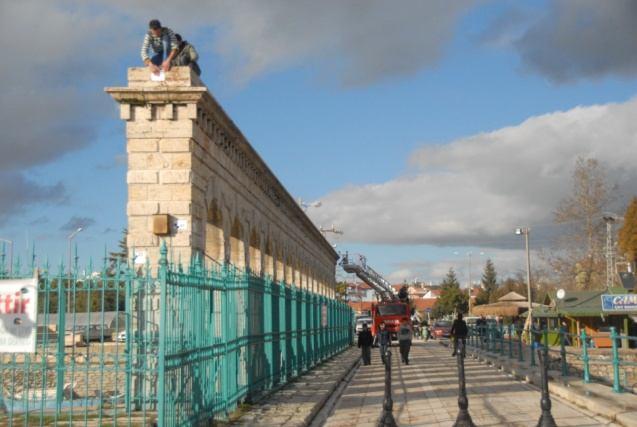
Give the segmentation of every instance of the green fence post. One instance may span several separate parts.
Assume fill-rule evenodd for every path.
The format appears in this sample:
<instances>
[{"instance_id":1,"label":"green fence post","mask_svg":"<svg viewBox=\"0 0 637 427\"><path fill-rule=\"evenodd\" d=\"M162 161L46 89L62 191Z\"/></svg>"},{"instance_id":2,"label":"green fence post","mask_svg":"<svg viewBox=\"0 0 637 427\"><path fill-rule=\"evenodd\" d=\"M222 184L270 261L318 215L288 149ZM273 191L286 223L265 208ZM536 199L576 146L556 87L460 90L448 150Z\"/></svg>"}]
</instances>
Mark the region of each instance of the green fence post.
<instances>
[{"instance_id":1,"label":"green fence post","mask_svg":"<svg viewBox=\"0 0 637 427\"><path fill-rule=\"evenodd\" d=\"M500 355L503 355L504 353L504 326L501 322L499 326L500 332L499 331L500 339Z\"/></svg>"},{"instance_id":2,"label":"green fence post","mask_svg":"<svg viewBox=\"0 0 637 427\"><path fill-rule=\"evenodd\" d=\"M586 333L583 328L581 332L582 354L584 383L589 383L590 381L589 360L587 338Z\"/></svg>"},{"instance_id":3,"label":"green fence post","mask_svg":"<svg viewBox=\"0 0 637 427\"><path fill-rule=\"evenodd\" d=\"M612 344L612 351L613 379L613 392L618 393L622 392L622 388L620 384L620 373L619 371L620 367L620 363L617 342L618 337L616 331L615 327L610 327L610 336Z\"/></svg>"},{"instance_id":4,"label":"green fence post","mask_svg":"<svg viewBox=\"0 0 637 427\"><path fill-rule=\"evenodd\" d=\"M159 342L158 365L158 423L161 427L165 425L165 402L166 398L165 393L165 360L166 338L166 329L167 283L166 279L167 271L167 249L165 241L163 241L160 249L159 272L158 276L160 288L160 307Z\"/></svg>"},{"instance_id":5,"label":"green fence post","mask_svg":"<svg viewBox=\"0 0 637 427\"><path fill-rule=\"evenodd\" d=\"M511 324L509 324L508 327L508 332L509 352L509 357L510 359L513 358L513 338L512 333L513 329Z\"/></svg>"},{"instance_id":6,"label":"green fence post","mask_svg":"<svg viewBox=\"0 0 637 427\"><path fill-rule=\"evenodd\" d=\"M560 346L561 369L561 375L563 376L567 376L568 374L568 367L566 358L565 339L565 332L561 326L559 330Z\"/></svg>"},{"instance_id":7,"label":"green fence post","mask_svg":"<svg viewBox=\"0 0 637 427\"><path fill-rule=\"evenodd\" d=\"M522 334L523 330L520 328L516 328L518 341L518 360L523 363L523 353L522 338Z\"/></svg>"},{"instance_id":8,"label":"green fence post","mask_svg":"<svg viewBox=\"0 0 637 427\"><path fill-rule=\"evenodd\" d=\"M57 287L58 297L58 322L57 326L56 371L56 419L60 414L62 407L62 402L64 398L64 386L65 366L64 362L65 356L65 330L66 296L66 289L60 285ZM61 284L63 283L63 277L61 272L57 282ZM68 278L67 286L71 287L70 280L70 274ZM72 336L73 340L76 337Z\"/></svg>"}]
</instances>

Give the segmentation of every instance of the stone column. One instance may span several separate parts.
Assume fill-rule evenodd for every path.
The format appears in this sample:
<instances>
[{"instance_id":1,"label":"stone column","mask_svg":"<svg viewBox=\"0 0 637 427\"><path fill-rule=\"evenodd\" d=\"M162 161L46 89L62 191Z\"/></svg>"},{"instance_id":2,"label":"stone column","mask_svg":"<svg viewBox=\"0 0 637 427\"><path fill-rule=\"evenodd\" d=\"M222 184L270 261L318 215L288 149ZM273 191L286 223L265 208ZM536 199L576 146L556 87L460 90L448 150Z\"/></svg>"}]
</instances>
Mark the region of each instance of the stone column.
<instances>
[{"instance_id":1,"label":"stone column","mask_svg":"<svg viewBox=\"0 0 637 427\"><path fill-rule=\"evenodd\" d=\"M206 212L196 212L197 208L193 208L193 139L198 111L198 103L207 89L195 74L187 67L176 67L166 74L164 82L151 81L150 71L146 68L129 68L128 73L128 87L110 87L105 89L120 105L120 118L126 122L128 165L127 181L128 187L128 245L131 256L136 252L138 262L148 259L153 269L158 265L160 240L165 238L176 263L180 259L187 264L194 250L201 249L197 247L198 241L203 241L200 219ZM154 226L156 215L168 215L169 225L167 234L158 233Z\"/></svg>"}]
</instances>

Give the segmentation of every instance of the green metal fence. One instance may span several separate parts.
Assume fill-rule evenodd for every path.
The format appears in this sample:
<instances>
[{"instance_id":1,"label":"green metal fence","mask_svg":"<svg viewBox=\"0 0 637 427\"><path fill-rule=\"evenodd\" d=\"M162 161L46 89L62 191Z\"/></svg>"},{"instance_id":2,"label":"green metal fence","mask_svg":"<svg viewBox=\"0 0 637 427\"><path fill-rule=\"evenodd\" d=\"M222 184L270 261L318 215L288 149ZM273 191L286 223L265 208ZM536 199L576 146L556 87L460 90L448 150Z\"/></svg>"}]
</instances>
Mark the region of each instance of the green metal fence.
<instances>
[{"instance_id":1,"label":"green metal fence","mask_svg":"<svg viewBox=\"0 0 637 427\"><path fill-rule=\"evenodd\" d=\"M91 265L82 273L76 264L70 271L61 266L54 275L46 264L39 270L38 335L35 354L0 353L1 392L0 397L0 425L146 425L154 423L163 426L191 425L227 416L242 401L255 399L349 346L353 340L353 312L346 304L227 265L208 268L197 258L186 268L168 263L167 250L163 245L158 271L152 275L149 268L135 270L128 265L106 262L101 270L95 271ZM13 267L13 277L30 277L37 268L33 261L28 268ZM0 276L7 278L7 268L0 262Z\"/></svg>"},{"instance_id":2,"label":"green metal fence","mask_svg":"<svg viewBox=\"0 0 637 427\"><path fill-rule=\"evenodd\" d=\"M542 349L551 369L559 371L562 377L573 376L581 378L584 383L597 382L611 386L614 392L631 391L637 390L637 336L620 335L614 327L610 327L610 333L587 335L584 329L579 335L567 333L564 329L534 328L527 330L513 325L492 324L482 327L469 327L468 346L534 366L538 364L535 353L538 348ZM597 349L594 344L597 339L610 342L609 348Z\"/></svg>"}]
</instances>

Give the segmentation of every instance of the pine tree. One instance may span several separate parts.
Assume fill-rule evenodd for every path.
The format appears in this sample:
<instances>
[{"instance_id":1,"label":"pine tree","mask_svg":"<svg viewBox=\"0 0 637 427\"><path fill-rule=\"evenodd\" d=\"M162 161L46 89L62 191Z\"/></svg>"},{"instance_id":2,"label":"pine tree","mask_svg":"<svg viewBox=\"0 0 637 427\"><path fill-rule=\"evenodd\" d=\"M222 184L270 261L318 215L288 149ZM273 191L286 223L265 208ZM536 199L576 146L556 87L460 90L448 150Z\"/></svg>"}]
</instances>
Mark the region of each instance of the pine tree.
<instances>
[{"instance_id":1,"label":"pine tree","mask_svg":"<svg viewBox=\"0 0 637 427\"><path fill-rule=\"evenodd\" d=\"M436 303L433 309L434 317L439 318L455 312L461 312L466 313L468 309L468 295L460 289L460 285L454 270L450 268L445 278L441 283L441 294Z\"/></svg>"},{"instance_id":2,"label":"pine tree","mask_svg":"<svg viewBox=\"0 0 637 427\"><path fill-rule=\"evenodd\" d=\"M485 304L491 302L493 302L492 297L497 289L497 274L493 262L489 259L487 259L481 281L482 283L482 288L477 297L476 298L476 304Z\"/></svg>"},{"instance_id":3,"label":"pine tree","mask_svg":"<svg viewBox=\"0 0 637 427\"><path fill-rule=\"evenodd\" d=\"M128 259L128 254L127 237L128 233L126 228L122 232L122 237L118 243L118 251L109 253L109 266L107 272L109 276L113 276L117 274L117 270L119 266L121 272L126 267Z\"/></svg>"},{"instance_id":4,"label":"pine tree","mask_svg":"<svg viewBox=\"0 0 637 427\"><path fill-rule=\"evenodd\" d=\"M637 261L637 197L634 197L628 207L624 215L624 222L622 227L618 233L618 245L622 253L626 257L627 261L633 263L633 267Z\"/></svg>"}]
</instances>

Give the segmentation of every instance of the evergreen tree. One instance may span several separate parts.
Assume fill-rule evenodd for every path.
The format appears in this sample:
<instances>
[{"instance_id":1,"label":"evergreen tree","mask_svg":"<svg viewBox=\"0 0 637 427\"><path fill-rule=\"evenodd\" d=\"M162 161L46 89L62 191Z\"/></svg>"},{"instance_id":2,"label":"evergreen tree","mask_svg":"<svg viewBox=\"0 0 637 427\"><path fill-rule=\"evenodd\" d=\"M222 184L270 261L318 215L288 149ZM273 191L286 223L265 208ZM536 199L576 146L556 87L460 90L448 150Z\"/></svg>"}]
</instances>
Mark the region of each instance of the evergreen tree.
<instances>
[{"instance_id":1,"label":"evergreen tree","mask_svg":"<svg viewBox=\"0 0 637 427\"><path fill-rule=\"evenodd\" d=\"M618 233L618 245L622 254L626 257L627 261L633 263L633 267L637 261L637 197L634 197L628 207L624 215L624 222L622 227Z\"/></svg>"},{"instance_id":2,"label":"evergreen tree","mask_svg":"<svg viewBox=\"0 0 637 427\"><path fill-rule=\"evenodd\" d=\"M118 243L118 251L110 252L108 260L109 262L109 266L106 273L110 276L116 275L118 267L122 273L126 268L128 260L127 229L122 230L122 237Z\"/></svg>"},{"instance_id":3,"label":"evergreen tree","mask_svg":"<svg viewBox=\"0 0 637 427\"><path fill-rule=\"evenodd\" d=\"M466 313L468 310L468 297L467 293L462 291L454 270L450 268L445 278L441 283L441 294L433 308L434 317L438 318L457 312L461 312Z\"/></svg>"},{"instance_id":4,"label":"evergreen tree","mask_svg":"<svg viewBox=\"0 0 637 427\"><path fill-rule=\"evenodd\" d=\"M476 298L476 304L484 304L488 303L493 302L492 297L497 289L498 286L497 281L497 274L493 262L489 259L487 259L481 281L482 285L482 288Z\"/></svg>"}]
</instances>

